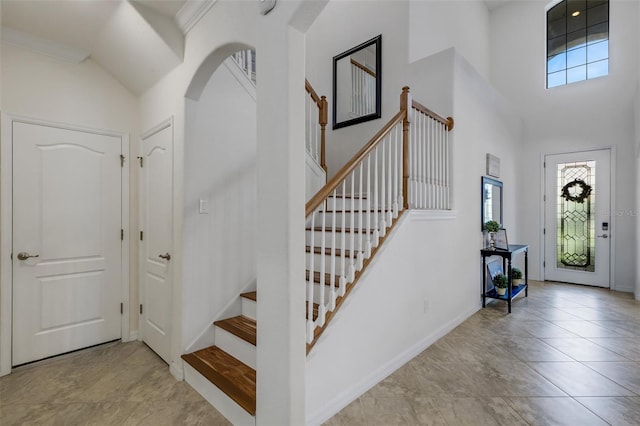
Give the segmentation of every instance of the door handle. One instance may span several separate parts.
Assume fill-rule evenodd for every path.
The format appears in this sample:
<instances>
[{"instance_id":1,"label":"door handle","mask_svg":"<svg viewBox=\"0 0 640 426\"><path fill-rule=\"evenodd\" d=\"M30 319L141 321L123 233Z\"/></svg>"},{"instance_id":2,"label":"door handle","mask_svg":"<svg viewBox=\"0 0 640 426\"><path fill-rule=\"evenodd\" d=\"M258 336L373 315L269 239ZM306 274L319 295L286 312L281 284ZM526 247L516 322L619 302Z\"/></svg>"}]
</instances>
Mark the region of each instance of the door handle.
<instances>
[{"instance_id":1,"label":"door handle","mask_svg":"<svg viewBox=\"0 0 640 426\"><path fill-rule=\"evenodd\" d=\"M597 235L597 237L602 238L606 238L604 239L608 238L608 234L605 234L601 235Z\"/></svg>"},{"instance_id":2,"label":"door handle","mask_svg":"<svg viewBox=\"0 0 640 426\"><path fill-rule=\"evenodd\" d=\"M40 256L38 255L30 255L29 253L25 252L21 252L17 254L18 261L19 260L26 260L30 258L37 258Z\"/></svg>"},{"instance_id":3,"label":"door handle","mask_svg":"<svg viewBox=\"0 0 640 426\"><path fill-rule=\"evenodd\" d=\"M171 259L171 255L168 253L164 254L160 254L159 257L168 261Z\"/></svg>"}]
</instances>

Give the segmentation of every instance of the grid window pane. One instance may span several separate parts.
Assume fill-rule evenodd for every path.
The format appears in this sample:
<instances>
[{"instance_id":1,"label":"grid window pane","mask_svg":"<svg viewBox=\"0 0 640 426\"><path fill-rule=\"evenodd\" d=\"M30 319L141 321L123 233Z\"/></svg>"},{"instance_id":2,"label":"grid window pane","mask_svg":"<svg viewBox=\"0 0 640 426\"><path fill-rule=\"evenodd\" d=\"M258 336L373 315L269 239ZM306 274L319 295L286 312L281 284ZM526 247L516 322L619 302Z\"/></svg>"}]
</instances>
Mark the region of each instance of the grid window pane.
<instances>
[{"instance_id":1,"label":"grid window pane","mask_svg":"<svg viewBox=\"0 0 640 426\"><path fill-rule=\"evenodd\" d=\"M589 63L603 60L608 58L608 40L604 41L587 46L587 62Z\"/></svg>"},{"instance_id":2,"label":"grid window pane","mask_svg":"<svg viewBox=\"0 0 640 426\"><path fill-rule=\"evenodd\" d=\"M608 59L588 64L587 67L587 79L595 78L608 75Z\"/></svg>"},{"instance_id":3,"label":"grid window pane","mask_svg":"<svg viewBox=\"0 0 640 426\"><path fill-rule=\"evenodd\" d=\"M586 64L586 47L582 47L577 49L571 50L567 52L567 68L575 67L577 66Z\"/></svg>"},{"instance_id":4,"label":"grid window pane","mask_svg":"<svg viewBox=\"0 0 640 426\"><path fill-rule=\"evenodd\" d=\"M590 26L604 22L607 22L609 19L609 15L608 4L602 4L602 5L588 9L587 16L587 25Z\"/></svg>"},{"instance_id":5,"label":"grid window pane","mask_svg":"<svg viewBox=\"0 0 640 426\"><path fill-rule=\"evenodd\" d=\"M577 67L567 69L567 83L571 83L586 80L586 67L585 65Z\"/></svg>"},{"instance_id":6,"label":"grid window pane","mask_svg":"<svg viewBox=\"0 0 640 426\"><path fill-rule=\"evenodd\" d=\"M587 41L590 45L590 43L598 42L604 40L608 40L609 31L608 30L608 22L604 23L598 24L587 28Z\"/></svg>"},{"instance_id":7,"label":"grid window pane","mask_svg":"<svg viewBox=\"0 0 640 426\"><path fill-rule=\"evenodd\" d=\"M563 0L547 11L547 88L607 75L608 71L609 0Z\"/></svg>"},{"instance_id":8,"label":"grid window pane","mask_svg":"<svg viewBox=\"0 0 640 426\"><path fill-rule=\"evenodd\" d=\"M567 71L563 70L562 71L549 74L548 73L547 86L548 88L557 87L557 86L566 85L566 72Z\"/></svg>"},{"instance_id":9,"label":"grid window pane","mask_svg":"<svg viewBox=\"0 0 640 426\"><path fill-rule=\"evenodd\" d=\"M566 56L567 58L566 52L549 58L548 59L547 67L548 73L552 73L558 71L567 69L566 60Z\"/></svg>"}]
</instances>

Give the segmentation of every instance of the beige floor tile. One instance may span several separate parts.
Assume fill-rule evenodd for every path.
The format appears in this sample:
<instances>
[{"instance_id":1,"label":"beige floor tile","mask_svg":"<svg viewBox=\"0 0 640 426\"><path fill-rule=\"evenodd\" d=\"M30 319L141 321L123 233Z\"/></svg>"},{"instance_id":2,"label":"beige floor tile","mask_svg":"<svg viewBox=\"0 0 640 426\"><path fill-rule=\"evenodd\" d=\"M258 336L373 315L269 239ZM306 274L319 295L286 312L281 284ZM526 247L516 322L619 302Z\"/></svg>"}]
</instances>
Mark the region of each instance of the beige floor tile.
<instances>
[{"instance_id":1,"label":"beige floor tile","mask_svg":"<svg viewBox=\"0 0 640 426\"><path fill-rule=\"evenodd\" d=\"M620 385L630 390L636 394L636 396L640 396L640 363L634 362L586 362L587 366ZM604 397L608 395L600 395Z\"/></svg>"},{"instance_id":2,"label":"beige floor tile","mask_svg":"<svg viewBox=\"0 0 640 426\"><path fill-rule=\"evenodd\" d=\"M575 399L567 397L562 397L558 398L512 398L508 400L511 406L529 425L536 426L593 426L608 425L602 419L577 402Z\"/></svg>"},{"instance_id":3,"label":"beige floor tile","mask_svg":"<svg viewBox=\"0 0 640 426\"><path fill-rule=\"evenodd\" d=\"M552 320L551 322L581 337L589 338L608 337L624 337L611 329L602 327L594 323L582 320Z\"/></svg>"},{"instance_id":4,"label":"beige floor tile","mask_svg":"<svg viewBox=\"0 0 640 426\"><path fill-rule=\"evenodd\" d=\"M576 361L627 361L627 359L618 354L600 346L589 340L584 338L549 338L544 340L544 342L567 355Z\"/></svg>"},{"instance_id":5,"label":"beige floor tile","mask_svg":"<svg viewBox=\"0 0 640 426\"><path fill-rule=\"evenodd\" d=\"M360 399L357 399L342 410L328 421L322 424L325 426L366 426L363 410L361 404Z\"/></svg>"},{"instance_id":6,"label":"beige floor tile","mask_svg":"<svg viewBox=\"0 0 640 426\"><path fill-rule=\"evenodd\" d=\"M365 419L367 426L397 426L416 425L419 423L416 415L408 399L402 398L384 398L372 397L366 395L360 398Z\"/></svg>"},{"instance_id":7,"label":"beige floor tile","mask_svg":"<svg viewBox=\"0 0 640 426\"><path fill-rule=\"evenodd\" d=\"M611 425L622 426L635 426L640 425L640 397L593 397L589 398L575 398L579 402Z\"/></svg>"},{"instance_id":8,"label":"beige floor tile","mask_svg":"<svg viewBox=\"0 0 640 426\"><path fill-rule=\"evenodd\" d=\"M513 353L520 361L574 361L570 357L544 342L542 339L536 338L519 338L510 340L504 343L507 347L509 351Z\"/></svg>"},{"instance_id":9,"label":"beige floor tile","mask_svg":"<svg viewBox=\"0 0 640 426\"><path fill-rule=\"evenodd\" d=\"M626 358L631 361L640 361L640 339L634 338L591 338L590 340L598 345L616 353Z\"/></svg>"},{"instance_id":10,"label":"beige floor tile","mask_svg":"<svg viewBox=\"0 0 640 426\"><path fill-rule=\"evenodd\" d=\"M600 321L596 320L590 321L590 322L602 327L609 329L619 335L623 335L629 337L640 336L640 321L630 321L608 320L604 320ZM640 310L640 307L636 308L636 309Z\"/></svg>"},{"instance_id":11,"label":"beige floor tile","mask_svg":"<svg viewBox=\"0 0 640 426\"><path fill-rule=\"evenodd\" d=\"M583 396L635 396L634 393L622 387L586 366L578 362L538 362L529 364L531 367L565 392L570 396L578 397Z\"/></svg>"},{"instance_id":12,"label":"beige floor tile","mask_svg":"<svg viewBox=\"0 0 640 426\"><path fill-rule=\"evenodd\" d=\"M488 397L484 398L435 398L430 401L430 405L438 411L442 416L447 425L474 426L496 425L515 426L527 424L507 402L504 398L494 397Z\"/></svg>"}]
</instances>

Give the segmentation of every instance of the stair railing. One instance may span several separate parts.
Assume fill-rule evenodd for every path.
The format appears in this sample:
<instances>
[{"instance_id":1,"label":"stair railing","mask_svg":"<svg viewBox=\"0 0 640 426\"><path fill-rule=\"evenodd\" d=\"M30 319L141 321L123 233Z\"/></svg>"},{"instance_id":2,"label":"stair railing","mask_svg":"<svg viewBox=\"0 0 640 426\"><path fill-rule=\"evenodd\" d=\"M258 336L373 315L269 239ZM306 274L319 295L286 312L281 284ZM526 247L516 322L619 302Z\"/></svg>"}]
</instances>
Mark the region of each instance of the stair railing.
<instances>
[{"instance_id":1,"label":"stair railing","mask_svg":"<svg viewBox=\"0 0 640 426\"><path fill-rule=\"evenodd\" d=\"M325 143L326 125L328 122L328 104L325 96L319 97L307 79L305 82L305 89L307 93L305 104L305 135L306 149L313 159L327 172L325 154Z\"/></svg>"},{"instance_id":2,"label":"stair railing","mask_svg":"<svg viewBox=\"0 0 640 426\"><path fill-rule=\"evenodd\" d=\"M453 119L442 117L412 100L408 87L403 87L399 112L312 198L306 203L307 285L307 349L311 348L359 277L362 271L400 215L408 208L448 209L450 196L449 150L447 133L453 128Z\"/></svg>"},{"instance_id":3,"label":"stair railing","mask_svg":"<svg viewBox=\"0 0 640 426\"><path fill-rule=\"evenodd\" d=\"M256 56L255 50L246 49L248 50L241 50L234 53L232 57L236 63L246 76L255 84L256 82Z\"/></svg>"},{"instance_id":4,"label":"stair railing","mask_svg":"<svg viewBox=\"0 0 640 426\"><path fill-rule=\"evenodd\" d=\"M370 114L375 113L376 109L376 73L364 65L352 58L351 61L351 71L352 87L351 112L354 117L364 116Z\"/></svg>"}]
</instances>

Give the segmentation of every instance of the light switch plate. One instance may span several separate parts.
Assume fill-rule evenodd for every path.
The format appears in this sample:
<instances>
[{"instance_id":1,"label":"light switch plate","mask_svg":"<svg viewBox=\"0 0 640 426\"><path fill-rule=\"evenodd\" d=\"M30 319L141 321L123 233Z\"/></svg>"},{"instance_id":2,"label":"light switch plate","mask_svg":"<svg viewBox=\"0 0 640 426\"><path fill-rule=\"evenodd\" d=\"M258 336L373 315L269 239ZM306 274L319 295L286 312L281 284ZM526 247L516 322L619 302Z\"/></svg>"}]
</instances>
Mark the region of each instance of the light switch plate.
<instances>
[{"instance_id":1,"label":"light switch plate","mask_svg":"<svg viewBox=\"0 0 640 426\"><path fill-rule=\"evenodd\" d=\"M209 209L208 200L204 199L200 199L199 202L199 213L202 214L207 214L209 213Z\"/></svg>"}]
</instances>

